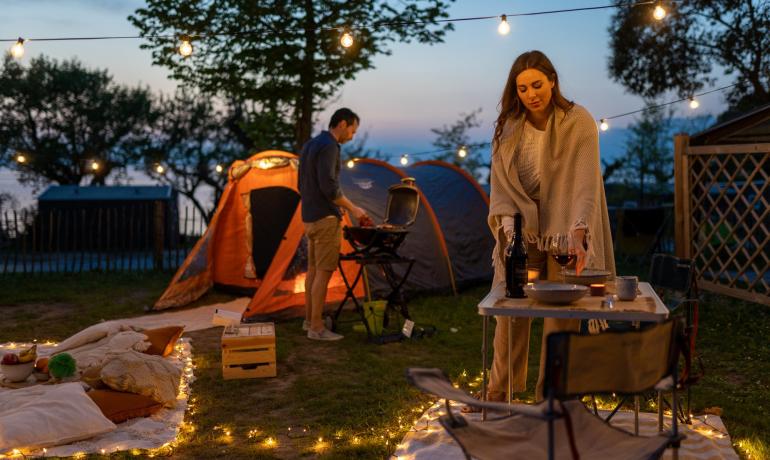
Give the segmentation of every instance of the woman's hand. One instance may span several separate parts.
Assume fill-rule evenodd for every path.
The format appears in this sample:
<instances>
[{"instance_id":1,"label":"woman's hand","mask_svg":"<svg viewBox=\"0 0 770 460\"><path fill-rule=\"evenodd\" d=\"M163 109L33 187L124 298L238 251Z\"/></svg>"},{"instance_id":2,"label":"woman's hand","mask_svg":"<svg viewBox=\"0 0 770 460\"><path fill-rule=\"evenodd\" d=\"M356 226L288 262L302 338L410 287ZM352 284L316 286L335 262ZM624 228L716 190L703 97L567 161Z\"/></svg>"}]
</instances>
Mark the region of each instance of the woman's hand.
<instances>
[{"instance_id":1,"label":"woman's hand","mask_svg":"<svg viewBox=\"0 0 770 460\"><path fill-rule=\"evenodd\" d=\"M576 257L576 262L575 267L576 271L576 275L579 276L586 265L587 261L586 262L587 255L586 248L584 244L585 238L585 229L575 229L573 232L573 244Z\"/></svg>"}]
</instances>

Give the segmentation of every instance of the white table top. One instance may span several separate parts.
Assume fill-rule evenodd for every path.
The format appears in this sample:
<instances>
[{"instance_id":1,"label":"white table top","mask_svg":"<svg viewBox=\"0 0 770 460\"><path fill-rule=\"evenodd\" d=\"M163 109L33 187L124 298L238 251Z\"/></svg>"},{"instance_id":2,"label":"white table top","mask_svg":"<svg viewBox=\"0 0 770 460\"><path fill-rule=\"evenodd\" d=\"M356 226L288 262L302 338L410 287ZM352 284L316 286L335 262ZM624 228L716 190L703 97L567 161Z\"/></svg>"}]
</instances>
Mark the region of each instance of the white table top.
<instances>
[{"instance_id":1,"label":"white table top","mask_svg":"<svg viewBox=\"0 0 770 460\"><path fill-rule=\"evenodd\" d=\"M640 295L633 301L616 301L614 309L610 310L601 307L602 297L586 296L572 304L564 305L551 305L540 303L530 298L514 299L505 297L504 283L500 283L493 287L489 294L478 304L478 313L483 316L539 317L584 319L597 319L627 321L644 321L661 322L668 318L669 311L649 283L639 282Z\"/></svg>"}]
</instances>

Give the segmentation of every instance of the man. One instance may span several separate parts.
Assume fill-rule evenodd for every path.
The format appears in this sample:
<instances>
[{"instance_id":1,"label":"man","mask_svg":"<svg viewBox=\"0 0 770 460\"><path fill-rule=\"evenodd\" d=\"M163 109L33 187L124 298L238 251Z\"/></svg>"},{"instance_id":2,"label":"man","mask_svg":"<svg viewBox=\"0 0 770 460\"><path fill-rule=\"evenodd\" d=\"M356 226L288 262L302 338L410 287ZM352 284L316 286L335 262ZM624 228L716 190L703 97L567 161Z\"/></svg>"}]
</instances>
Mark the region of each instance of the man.
<instances>
[{"instance_id":1,"label":"man","mask_svg":"<svg viewBox=\"0 0 770 460\"><path fill-rule=\"evenodd\" d=\"M337 266L341 240L341 227L342 207L360 221L367 214L344 196L339 186L340 158L340 145L352 140L359 125L360 118L348 108L341 108L333 114L329 124L329 130L322 132L304 145L300 154L298 181L302 207L302 217L308 242L308 270L305 283L306 317L303 327L309 339L330 341L343 339L342 335L334 333L325 327L322 318L328 283Z\"/></svg>"}]
</instances>

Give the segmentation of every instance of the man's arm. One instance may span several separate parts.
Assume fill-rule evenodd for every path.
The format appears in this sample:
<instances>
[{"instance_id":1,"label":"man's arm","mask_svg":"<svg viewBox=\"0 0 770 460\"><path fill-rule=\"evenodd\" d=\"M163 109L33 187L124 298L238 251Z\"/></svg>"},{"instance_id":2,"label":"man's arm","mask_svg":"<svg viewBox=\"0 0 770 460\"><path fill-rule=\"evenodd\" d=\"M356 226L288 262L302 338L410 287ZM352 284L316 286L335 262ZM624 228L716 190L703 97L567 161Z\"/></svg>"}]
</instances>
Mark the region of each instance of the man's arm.
<instances>
[{"instance_id":1,"label":"man's arm","mask_svg":"<svg viewBox=\"0 0 770 460\"><path fill-rule=\"evenodd\" d=\"M346 209L359 221L364 217L367 216L365 211L363 209L356 206L345 196L341 194L340 197L333 201L335 205L342 207Z\"/></svg>"},{"instance_id":2,"label":"man's arm","mask_svg":"<svg viewBox=\"0 0 770 460\"><path fill-rule=\"evenodd\" d=\"M316 153L316 171L318 187L326 199L333 202L341 197L342 193L339 184L336 171L336 164L337 150L331 143Z\"/></svg>"}]
</instances>

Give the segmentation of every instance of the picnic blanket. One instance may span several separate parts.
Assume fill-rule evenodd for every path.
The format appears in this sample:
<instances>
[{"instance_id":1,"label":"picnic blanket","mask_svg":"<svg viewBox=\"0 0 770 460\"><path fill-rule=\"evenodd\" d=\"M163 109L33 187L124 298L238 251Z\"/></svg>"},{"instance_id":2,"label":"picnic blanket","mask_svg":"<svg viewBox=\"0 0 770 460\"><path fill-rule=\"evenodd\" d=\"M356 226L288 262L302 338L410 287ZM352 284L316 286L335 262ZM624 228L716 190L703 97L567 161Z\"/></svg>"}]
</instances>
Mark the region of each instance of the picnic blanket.
<instances>
[{"instance_id":1,"label":"picnic blanket","mask_svg":"<svg viewBox=\"0 0 770 460\"><path fill-rule=\"evenodd\" d=\"M66 456L85 454L101 454L119 451L139 449L163 449L172 446L181 427L188 404L191 384L194 380L192 364L191 341L185 337L178 341L172 354L163 359L181 371L181 379L174 404L163 408L150 417L131 419L125 422L115 425L114 429L92 437L61 445L22 451L27 457ZM0 354L30 346L31 344L8 343L0 345ZM44 354L50 354L58 350L57 344L47 343L38 345L39 350ZM0 396L15 391L23 391L0 387ZM60 385L36 385L40 387L55 387ZM34 390L36 387L28 387L23 390ZM76 382L65 385L78 385ZM69 419L61 422L68 423Z\"/></svg>"},{"instance_id":2,"label":"picnic blanket","mask_svg":"<svg viewBox=\"0 0 770 460\"><path fill-rule=\"evenodd\" d=\"M446 412L443 399L425 411L399 444L394 456L402 460L462 460L466 457L459 446L439 423L438 418ZM692 425L680 425L680 433L686 436L679 451L679 460L738 460L739 457L732 446L732 442L726 428L719 417L715 415L694 417ZM652 436L657 434L657 413L643 413L639 415L640 435ZM619 411L612 419L612 425L630 432L634 431L634 413L629 411ZM480 420L482 414L461 414L468 419ZM663 459L672 459L670 448L664 453ZM460 405L453 402L451 408L459 413ZM667 429L670 425L671 418L667 416L664 422ZM608 411L599 411L600 415L607 417Z\"/></svg>"}]
</instances>

